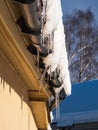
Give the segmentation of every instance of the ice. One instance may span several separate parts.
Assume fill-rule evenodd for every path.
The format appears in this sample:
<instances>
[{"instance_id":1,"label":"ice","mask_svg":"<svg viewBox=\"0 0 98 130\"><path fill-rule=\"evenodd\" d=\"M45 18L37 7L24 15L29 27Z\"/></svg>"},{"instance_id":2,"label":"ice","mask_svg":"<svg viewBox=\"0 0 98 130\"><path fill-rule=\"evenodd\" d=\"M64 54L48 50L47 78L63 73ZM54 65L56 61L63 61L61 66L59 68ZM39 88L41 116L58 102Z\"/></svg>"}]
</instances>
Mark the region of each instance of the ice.
<instances>
[{"instance_id":1,"label":"ice","mask_svg":"<svg viewBox=\"0 0 98 130\"><path fill-rule=\"evenodd\" d=\"M39 74L39 49L37 47L37 71Z\"/></svg>"},{"instance_id":2,"label":"ice","mask_svg":"<svg viewBox=\"0 0 98 130\"><path fill-rule=\"evenodd\" d=\"M56 119L60 117L60 111L59 98L59 93L56 93Z\"/></svg>"}]
</instances>

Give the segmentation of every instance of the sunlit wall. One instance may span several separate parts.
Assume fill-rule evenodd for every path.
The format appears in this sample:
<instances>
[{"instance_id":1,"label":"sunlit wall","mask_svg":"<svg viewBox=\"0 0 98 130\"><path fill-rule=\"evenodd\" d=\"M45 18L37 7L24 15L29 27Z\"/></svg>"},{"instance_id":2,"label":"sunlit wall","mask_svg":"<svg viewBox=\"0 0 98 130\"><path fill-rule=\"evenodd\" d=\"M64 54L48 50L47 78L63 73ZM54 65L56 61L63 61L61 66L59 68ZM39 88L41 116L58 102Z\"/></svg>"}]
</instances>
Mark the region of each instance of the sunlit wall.
<instances>
[{"instance_id":1,"label":"sunlit wall","mask_svg":"<svg viewBox=\"0 0 98 130\"><path fill-rule=\"evenodd\" d=\"M0 130L37 130L37 128L34 120L33 115L30 108L28 100L28 95L27 91L26 86L23 81L20 77L16 70L15 70L8 60L9 59L5 57L1 51L0 52Z\"/></svg>"}]
</instances>

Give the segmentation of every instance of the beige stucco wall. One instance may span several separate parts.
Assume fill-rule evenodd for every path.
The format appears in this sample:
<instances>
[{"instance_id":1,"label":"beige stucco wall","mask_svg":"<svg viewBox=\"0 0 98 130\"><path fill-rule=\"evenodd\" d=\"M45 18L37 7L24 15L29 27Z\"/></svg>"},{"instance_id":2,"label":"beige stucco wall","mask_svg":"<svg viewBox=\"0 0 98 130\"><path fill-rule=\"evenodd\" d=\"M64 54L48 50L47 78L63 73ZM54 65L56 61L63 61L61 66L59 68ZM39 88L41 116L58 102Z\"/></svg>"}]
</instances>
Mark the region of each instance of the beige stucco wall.
<instances>
[{"instance_id":1,"label":"beige stucco wall","mask_svg":"<svg viewBox=\"0 0 98 130\"><path fill-rule=\"evenodd\" d=\"M23 81L20 77L16 70L15 71L13 67L10 63L6 58L0 50L0 130L37 130L37 128L34 120L33 115L29 106L28 97L28 93L26 87L26 86Z\"/></svg>"}]
</instances>

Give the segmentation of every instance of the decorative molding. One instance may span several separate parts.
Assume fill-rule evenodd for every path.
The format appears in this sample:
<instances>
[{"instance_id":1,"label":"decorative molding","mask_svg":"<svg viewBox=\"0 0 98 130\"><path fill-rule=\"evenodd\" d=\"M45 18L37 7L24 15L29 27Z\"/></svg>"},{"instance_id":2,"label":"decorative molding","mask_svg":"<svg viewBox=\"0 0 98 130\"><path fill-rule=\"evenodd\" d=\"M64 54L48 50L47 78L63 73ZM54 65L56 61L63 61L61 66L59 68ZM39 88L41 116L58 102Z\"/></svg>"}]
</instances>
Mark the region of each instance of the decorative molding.
<instances>
[{"instance_id":1,"label":"decorative molding","mask_svg":"<svg viewBox=\"0 0 98 130\"><path fill-rule=\"evenodd\" d=\"M36 69L35 62L33 57L29 52L26 47L26 45L19 30L10 13L4 1L2 1L0 5L0 10L6 10L4 11L5 12L1 11L0 20L0 49L2 50L9 60L21 77L26 84L28 88L28 90L39 90L40 88L40 82L39 80L40 74L41 73L37 74ZM41 95L45 96L45 98L49 98L51 94L51 93L48 89L47 85L44 81L43 83Z\"/></svg>"}]
</instances>

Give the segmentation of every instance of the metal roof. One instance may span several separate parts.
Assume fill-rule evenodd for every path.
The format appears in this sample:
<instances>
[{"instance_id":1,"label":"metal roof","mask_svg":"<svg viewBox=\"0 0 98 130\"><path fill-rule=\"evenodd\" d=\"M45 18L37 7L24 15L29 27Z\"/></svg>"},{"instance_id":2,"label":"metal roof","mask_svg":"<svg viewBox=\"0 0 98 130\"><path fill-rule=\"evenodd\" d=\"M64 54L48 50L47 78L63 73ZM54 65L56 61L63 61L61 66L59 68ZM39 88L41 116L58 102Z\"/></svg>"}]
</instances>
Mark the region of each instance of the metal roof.
<instances>
[{"instance_id":1,"label":"metal roof","mask_svg":"<svg viewBox=\"0 0 98 130\"><path fill-rule=\"evenodd\" d=\"M54 119L53 123L56 123L56 127L66 127L71 126L73 128L72 126L76 124L80 124L81 122L81 124L88 123L90 124L92 122L98 121L98 100L97 102L98 96L98 80L94 80L86 82L75 84L74 84L72 88L73 88L72 91L72 95L64 100L64 101L61 105L60 111L61 109L61 115L58 119ZM98 129L98 124L97 127ZM90 128L90 125L89 126ZM82 130L82 127L81 128Z\"/></svg>"},{"instance_id":2,"label":"metal roof","mask_svg":"<svg viewBox=\"0 0 98 130\"><path fill-rule=\"evenodd\" d=\"M98 100L97 102L98 96L98 80L92 80L92 81L77 83L79 84L74 84L72 87L72 95L65 99L62 103L60 107L61 111L61 114L69 113L78 112L83 112L87 111L98 110Z\"/></svg>"}]
</instances>

